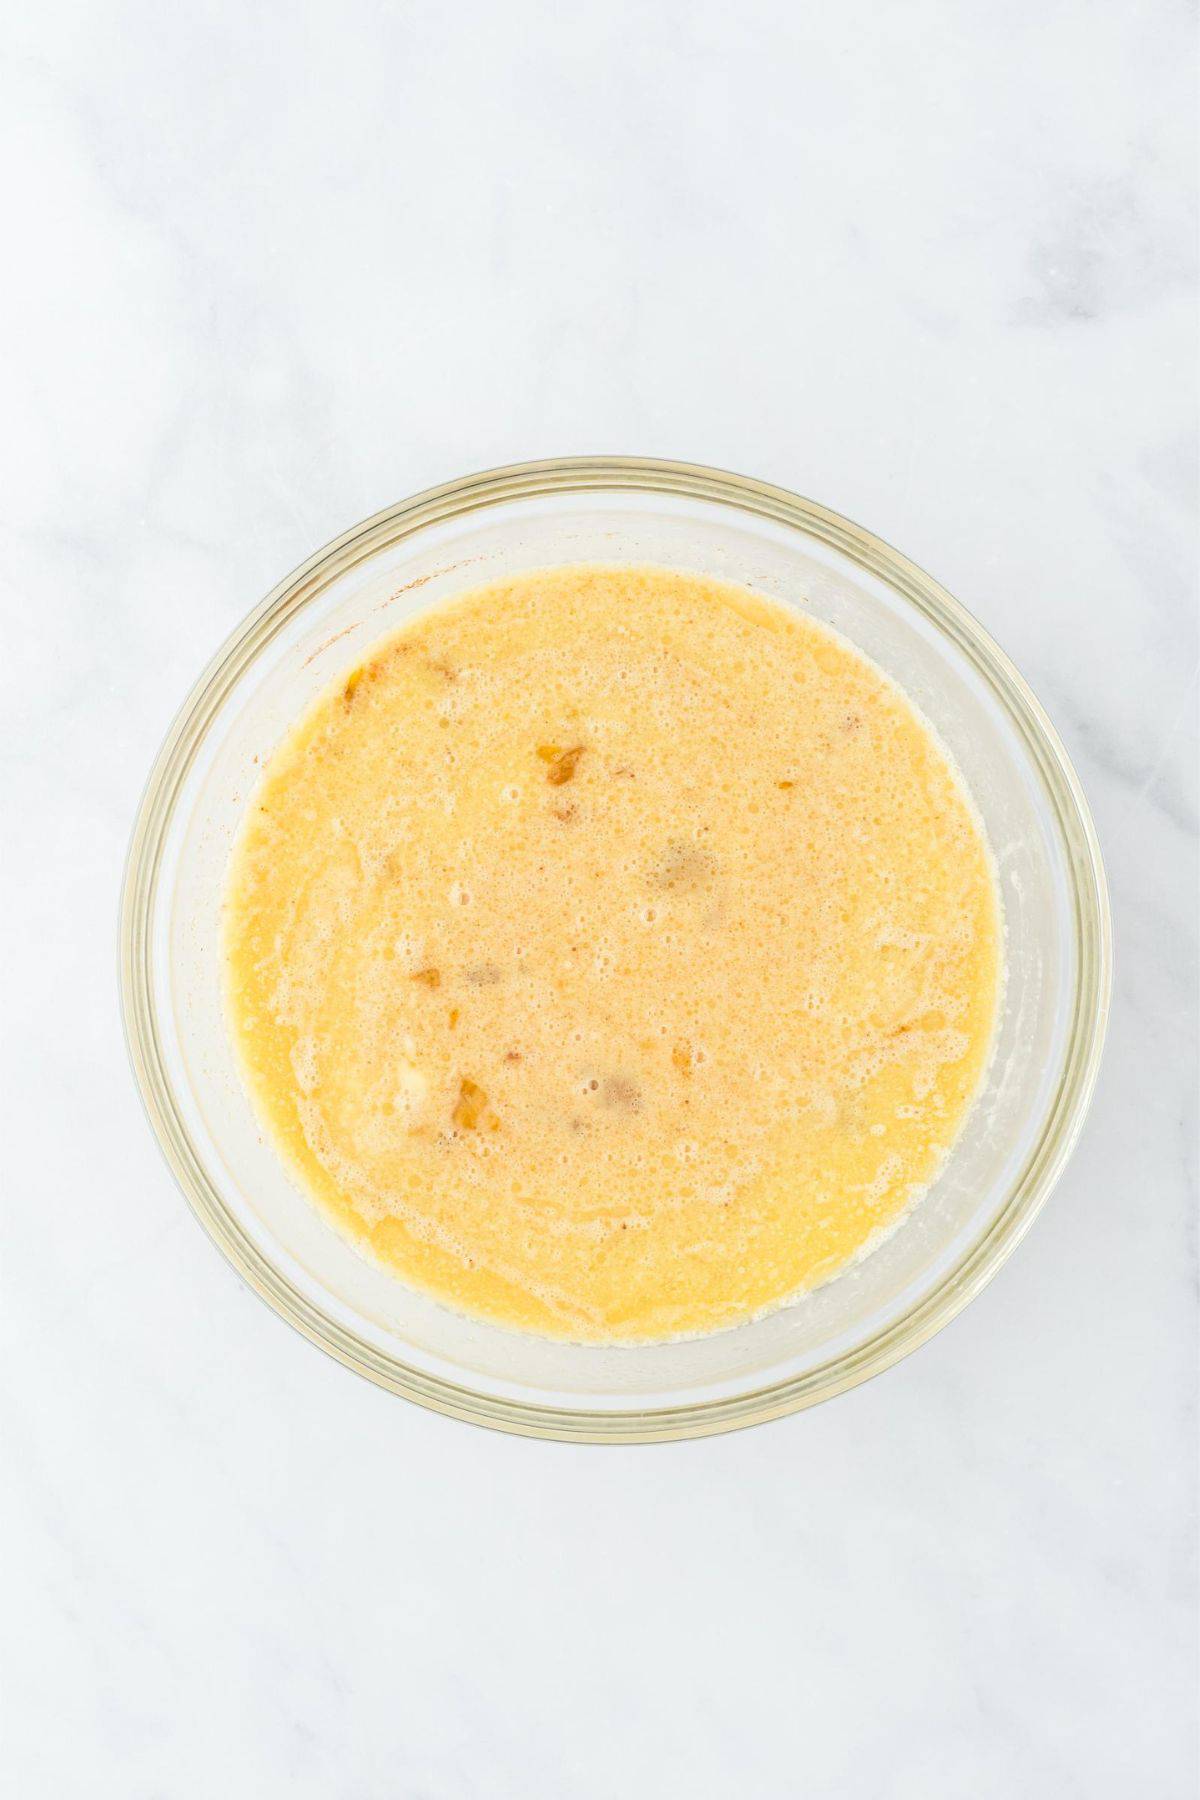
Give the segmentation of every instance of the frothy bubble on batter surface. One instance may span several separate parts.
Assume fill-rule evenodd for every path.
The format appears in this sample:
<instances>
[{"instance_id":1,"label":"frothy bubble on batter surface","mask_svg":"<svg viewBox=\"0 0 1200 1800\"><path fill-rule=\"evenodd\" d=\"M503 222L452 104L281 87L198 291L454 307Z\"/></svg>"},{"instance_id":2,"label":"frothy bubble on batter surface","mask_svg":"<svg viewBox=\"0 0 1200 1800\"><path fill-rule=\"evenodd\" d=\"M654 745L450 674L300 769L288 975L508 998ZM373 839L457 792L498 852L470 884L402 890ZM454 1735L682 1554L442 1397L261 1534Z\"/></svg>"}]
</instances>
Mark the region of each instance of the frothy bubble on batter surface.
<instances>
[{"instance_id":1,"label":"frothy bubble on batter surface","mask_svg":"<svg viewBox=\"0 0 1200 1800\"><path fill-rule=\"evenodd\" d=\"M402 1279L459 1309L514 1328L594 1342L648 1341L730 1327L833 1276L899 1219L933 1177L957 1135L986 1065L998 998L1001 928L992 862L970 803L943 751L905 698L853 648L797 614L733 585L663 569L578 566L536 572L481 589L416 620L339 678L271 757L234 854L228 887L226 965L229 1016L251 1098L295 1176L334 1222Z\"/></svg>"}]
</instances>

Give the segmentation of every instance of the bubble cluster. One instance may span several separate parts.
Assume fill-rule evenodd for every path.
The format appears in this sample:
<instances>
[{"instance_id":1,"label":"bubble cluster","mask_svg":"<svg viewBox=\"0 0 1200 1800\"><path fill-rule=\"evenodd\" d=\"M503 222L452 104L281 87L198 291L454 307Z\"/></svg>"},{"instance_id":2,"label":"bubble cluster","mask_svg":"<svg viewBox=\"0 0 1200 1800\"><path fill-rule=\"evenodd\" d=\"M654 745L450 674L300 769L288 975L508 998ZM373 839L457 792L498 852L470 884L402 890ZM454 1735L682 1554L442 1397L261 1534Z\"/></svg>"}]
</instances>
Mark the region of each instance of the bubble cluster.
<instances>
[{"instance_id":1,"label":"bubble cluster","mask_svg":"<svg viewBox=\"0 0 1200 1800\"><path fill-rule=\"evenodd\" d=\"M423 616L343 675L273 756L249 811L230 874L227 952L230 1015L251 1094L284 1154L331 1217L404 1278L467 1311L527 1329L598 1341L646 1340L720 1328L780 1303L850 1262L931 1178L960 1127L986 1062L999 986L999 911L989 854L959 779L914 710L878 670L832 634L744 589L666 570L576 566L514 578Z\"/></svg>"}]
</instances>

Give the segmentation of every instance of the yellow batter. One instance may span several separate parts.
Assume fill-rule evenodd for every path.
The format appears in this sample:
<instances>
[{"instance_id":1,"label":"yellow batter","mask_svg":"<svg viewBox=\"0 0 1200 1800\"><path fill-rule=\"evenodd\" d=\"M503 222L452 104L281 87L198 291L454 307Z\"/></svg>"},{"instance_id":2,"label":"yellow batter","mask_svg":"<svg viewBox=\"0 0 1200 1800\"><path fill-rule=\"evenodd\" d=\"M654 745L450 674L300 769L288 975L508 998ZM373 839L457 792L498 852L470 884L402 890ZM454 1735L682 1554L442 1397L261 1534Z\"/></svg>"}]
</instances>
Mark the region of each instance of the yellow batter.
<instances>
[{"instance_id":1,"label":"yellow batter","mask_svg":"<svg viewBox=\"0 0 1200 1800\"><path fill-rule=\"evenodd\" d=\"M728 1327L826 1280L891 1227L932 1177L960 1127L985 1067L997 1004L1001 931L991 857L947 758L901 694L842 640L740 587L662 569L581 566L539 571L482 589L413 622L330 689L272 756L234 855L227 901L228 1012L250 1093L273 1140L329 1217L404 1280L473 1315L543 1334L592 1341L643 1341Z\"/></svg>"}]
</instances>

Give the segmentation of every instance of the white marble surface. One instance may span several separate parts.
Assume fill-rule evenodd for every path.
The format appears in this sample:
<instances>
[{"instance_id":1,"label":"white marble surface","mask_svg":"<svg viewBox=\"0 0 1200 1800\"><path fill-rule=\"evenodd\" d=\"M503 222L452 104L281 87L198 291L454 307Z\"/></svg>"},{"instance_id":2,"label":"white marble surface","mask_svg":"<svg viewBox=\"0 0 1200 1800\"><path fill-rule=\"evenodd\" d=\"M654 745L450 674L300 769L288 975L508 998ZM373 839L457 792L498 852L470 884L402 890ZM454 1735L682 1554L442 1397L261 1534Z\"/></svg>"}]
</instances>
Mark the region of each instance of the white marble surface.
<instances>
[{"instance_id":1,"label":"white marble surface","mask_svg":"<svg viewBox=\"0 0 1200 1800\"><path fill-rule=\"evenodd\" d=\"M0 126L6 194L0 507L3 521L4 1095L0 1788L20 1799L589 1800L678 1794L862 1800L1187 1800L1196 1793L1195 699L1192 30L1188 7L1114 0L797 4L783 0L242 4L40 3L6 9ZM434 480L519 457L592 449L684 456L766 476L838 507L909 551L977 611L1041 692L1079 764L1108 856L1120 959L1111 1040L1094 1117L1057 1196L1007 1270L950 1330L887 1376L815 1412L725 1439L655 1449L577 1450L502 1438L427 1415L356 1380L282 1327L208 1246L171 1184L136 1103L119 1034L114 945L118 877L132 812L158 739L201 661L275 578L348 523Z\"/></svg>"}]
</instances>

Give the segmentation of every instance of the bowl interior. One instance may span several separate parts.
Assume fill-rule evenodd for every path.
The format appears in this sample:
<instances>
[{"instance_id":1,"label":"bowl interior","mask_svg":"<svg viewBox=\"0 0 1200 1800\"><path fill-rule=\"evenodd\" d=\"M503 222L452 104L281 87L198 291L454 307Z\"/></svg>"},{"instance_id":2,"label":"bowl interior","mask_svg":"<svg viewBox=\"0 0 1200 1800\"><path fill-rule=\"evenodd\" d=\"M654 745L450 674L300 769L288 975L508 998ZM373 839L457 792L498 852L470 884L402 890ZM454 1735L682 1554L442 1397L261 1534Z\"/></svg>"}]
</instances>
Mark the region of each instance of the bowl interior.
<instances>
[{"instance_id":1,"label":"bowl interior","mask_svg":"<svg viewBox=\"0 0 1200 1800\"><path fill-rule=\"evenodd\" d=\"M1015 1204L1044 1153L1060 1098L1080 998L1078 860L1046 773L1046 749L970 621L915 571L831 515L784 519L731 498L612 485L504 495L411 514L400 508L352 534L287 583L226 652L193 707L167 802L145 921L148 1007L190 1198L239 1262L254 1257L311 1332L375 1375L434 1397L464 1393L511 1408L551 1408L594 1420L651 1420L666 1409L714 1407L771 1389L837 1384L837 1373L947 1286ZM376 1268L336 1234L292 1184L261 1134L239 1079L222 1012L220 962L221 899L231 845L264 761L302 709L377 638L427 606L502 574L575 561L658 563L738 580L839 630L903 686L960 766L995 852L1005 914L1007 979L997 1045L985 1089L936 1184L895 1233L871 1255L826 1286L769 1317L713 1336L652 1347L597 1348L544 1341L461 1318Z\"/></svg>"}]
</instances>

